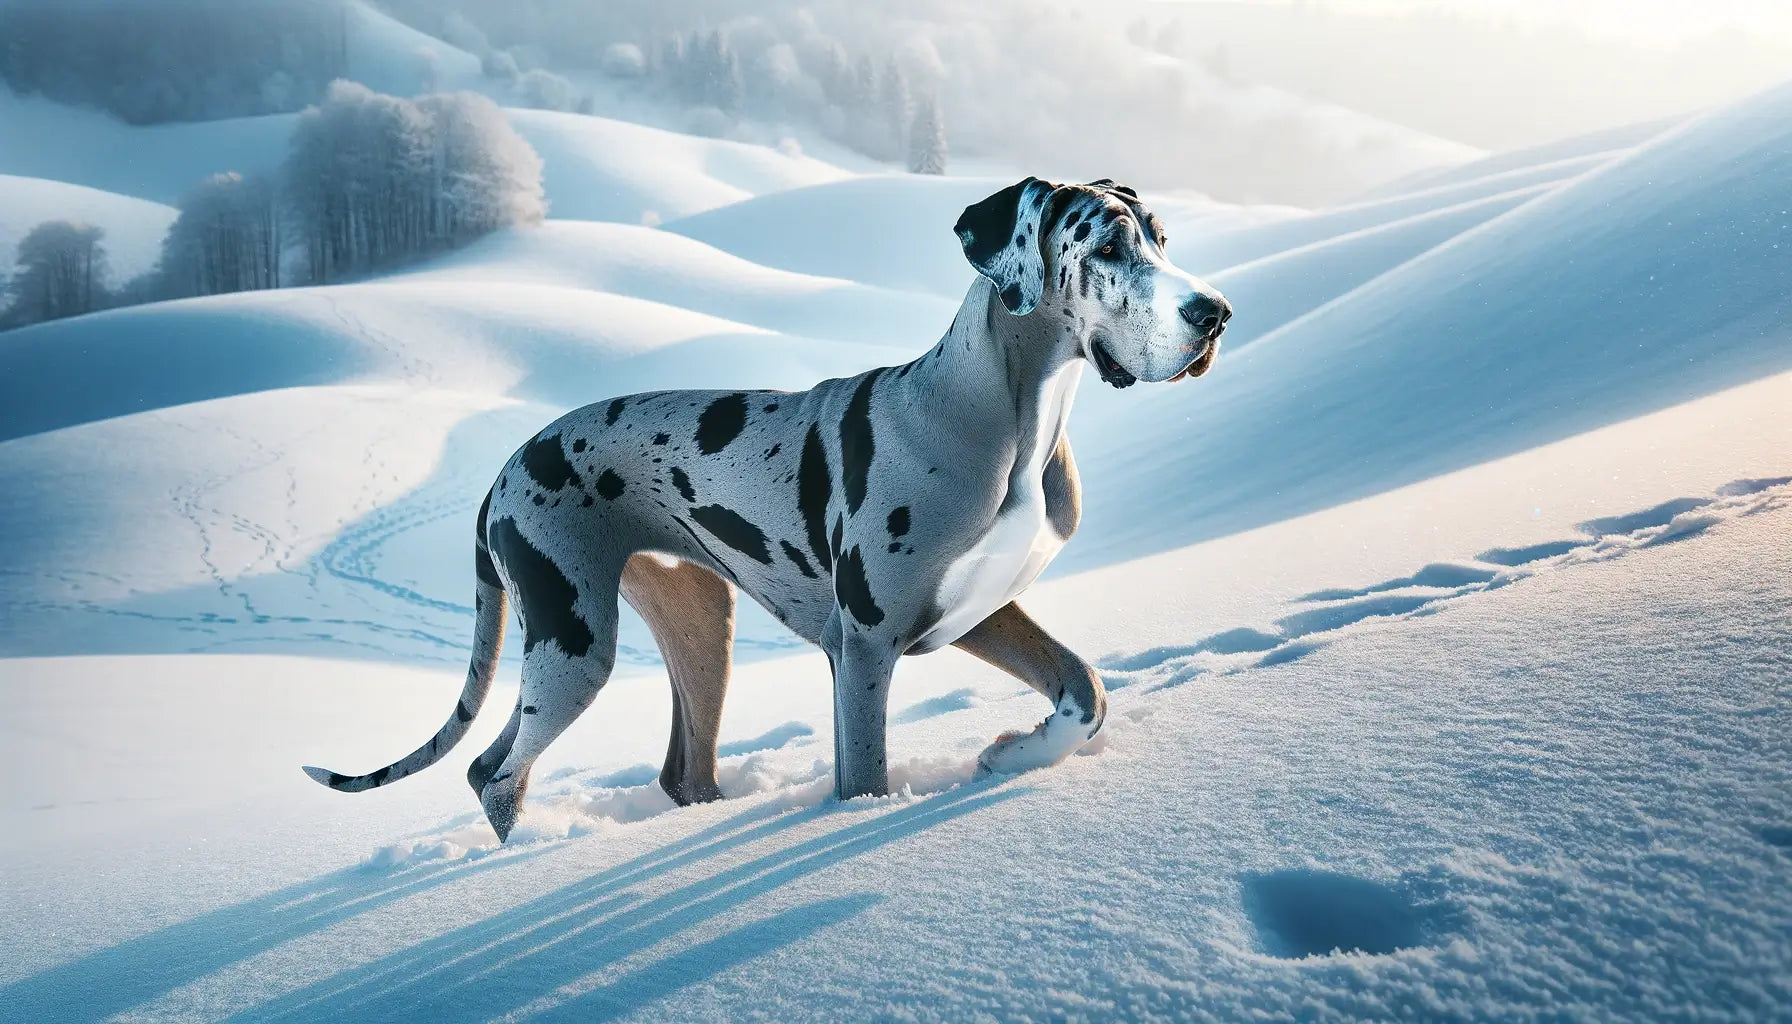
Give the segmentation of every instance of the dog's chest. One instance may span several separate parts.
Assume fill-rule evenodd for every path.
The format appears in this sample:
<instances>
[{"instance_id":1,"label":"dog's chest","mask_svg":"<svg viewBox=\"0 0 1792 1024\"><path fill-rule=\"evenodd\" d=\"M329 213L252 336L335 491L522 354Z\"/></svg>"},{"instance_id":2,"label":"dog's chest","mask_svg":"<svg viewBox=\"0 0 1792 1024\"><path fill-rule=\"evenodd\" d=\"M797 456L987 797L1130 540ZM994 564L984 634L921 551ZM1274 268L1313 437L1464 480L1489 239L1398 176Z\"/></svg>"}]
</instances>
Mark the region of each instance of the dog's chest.
<instances>
[{"instance_id":1,"label":"dog's chest","mask_svg":"<svg viewBox=\"0 0 1792 1024\"><path fill-rule=\"evenodd\" d=\"M1080 374L1079 364L1048 380L1042 397L1041 422L1025 467L1010 478L1010 492L992 526L945 569L935 599L942 616L915 647L920 650L932 650L952 643L1029 587L1065 543L1054 527L1043 484L1045 466L1054 449Z\"/></svg>"}]
</instances>

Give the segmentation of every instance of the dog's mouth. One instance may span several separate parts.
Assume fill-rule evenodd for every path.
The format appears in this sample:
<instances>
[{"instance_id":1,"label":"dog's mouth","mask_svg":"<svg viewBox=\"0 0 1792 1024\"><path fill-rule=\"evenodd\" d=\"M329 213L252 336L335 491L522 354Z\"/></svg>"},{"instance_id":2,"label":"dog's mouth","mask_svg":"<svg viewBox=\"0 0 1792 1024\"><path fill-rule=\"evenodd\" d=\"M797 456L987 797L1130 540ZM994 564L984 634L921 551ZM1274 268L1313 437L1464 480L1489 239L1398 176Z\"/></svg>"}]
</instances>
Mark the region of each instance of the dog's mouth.
<instances>
[{"instance_id":1,"label":"dog's mouth","mask_svg":"<svg viewBox=\"0 0 1792 1024\"><path fill-rule=\"evenodd\" d=\"M1107 348L1105 342L1097 340L1092 344L1091 351L1101 379L1117 389L1123 389L1136 383L1136 377L1122 367Z\"/></svg>"},{"instance_id":2,"label":"dog's mouth","mask_svg":"<svg viewBox=\"0 0 1792 1024\"><path fill-rule=\"evenodd\" d=\"M1200 377L1210 370L1216 358L1219 347L1219 340L1217 334L1208 341L1204 350L1181 371L1169 379L1170 383L1186 378Z\"/></svg>"}]
</instances>

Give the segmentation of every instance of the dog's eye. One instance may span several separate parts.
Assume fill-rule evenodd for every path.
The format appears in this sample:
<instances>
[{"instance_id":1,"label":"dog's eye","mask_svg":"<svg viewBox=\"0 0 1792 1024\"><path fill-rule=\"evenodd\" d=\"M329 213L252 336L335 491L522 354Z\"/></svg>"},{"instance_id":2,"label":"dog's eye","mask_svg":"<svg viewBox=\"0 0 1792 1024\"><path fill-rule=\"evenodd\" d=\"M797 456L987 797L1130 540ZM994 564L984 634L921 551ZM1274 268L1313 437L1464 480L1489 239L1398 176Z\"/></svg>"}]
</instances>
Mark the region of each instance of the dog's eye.
<instances>
[{"instance_id":1,"label":"dog's eye","mask_svg":"<svg viewBox=\"0 0 1792 1024\"><path fill-rule=\"evenodd\" d=\"M1114 247L1111 243L1101 246L1100 253L1105 256L1114 254Z\"/></svg>"}]
</instances>

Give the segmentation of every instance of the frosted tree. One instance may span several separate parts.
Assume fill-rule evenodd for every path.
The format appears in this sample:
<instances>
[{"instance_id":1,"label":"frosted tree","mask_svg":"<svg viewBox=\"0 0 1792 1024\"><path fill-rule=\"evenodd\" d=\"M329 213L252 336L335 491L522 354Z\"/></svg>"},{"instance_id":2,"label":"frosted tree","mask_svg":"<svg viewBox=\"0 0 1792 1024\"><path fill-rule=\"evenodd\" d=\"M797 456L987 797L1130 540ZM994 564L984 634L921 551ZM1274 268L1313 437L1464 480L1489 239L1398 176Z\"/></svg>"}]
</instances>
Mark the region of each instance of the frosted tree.
<instances>
[{"instance_id":1,"label":"frosted tree","mask_svg":"<svg viewBox=\"0 0 1792 1024\"><path fill-rule=\"evenodd\" d=\"M16 267L8 286L13 299L6 318L12 323L31 323L88 313L104 305L105 297L104 279L107 262L102 228L60 220L40 223L20 240L17 250Z\"/></svg>"},{"instance_id":2,"label":"frosted tree","mask_svg":"<svg viewBox=\"0 0 1792 1024\"><path fill-rule=\"evenodd\" d=\"M428 232L432 247L457 245L499 228L539 223L547 210L541 179L542 162L531 146L515 132L499 107L488 99L470 92L423 97L417 104L434 125L436 146L429 174L433 201Z\"/></svg>"},{"instance_id":3,"label":"frosted tree","mask_svg":"<svg viewBox=\"0 0 1792 1024\"><path fill-rule=\"evenodd\" d=\"M427 96L414 102L378 94L351 83L336 83L324 104L304 114L295 132L284 174L311 281L325 281L391 264L454 245L500 227L538 222L544 213L540 159L490 100L468 93Z\"/></svg>"},{"instance_id":4,"label":"frosted tree","mask_svg":"<svg viewBox=\"0 0 1792 1024\"><path fill-rule=\"evenodd\" d=\"M481 62L482 72L486 77L503 82L514 82L521 74L515 57L507 50L492 50L483 55Z\"/></svg>"},{"instance_id":5,"label":"frosted tree","mask_svg":"<svg viewBox=\"0 0 1792 1024\"><path fill-rule=\"evenodd\" d=\"M928 95L917 105L913 121L909 131L907 167L911 173L943 175L947 165L947 145L938 103L934 97Z\"/></svg>"},{"instance_id":6,"label":"frosted tree","mask_svg":"<svg viewBox=\"0 0 1792 1024\"><path fill-rule=\"evenodd\" d=\"M876 65L868 55L861 55L849 80L846 101L843 105L846 118L846 142L867 155L879 156L882 148L880 141L885 134L878 105L879 92Z\"/></svg>"},{"instance_id":7,"label":"frosted tree","mask_svg":"<svg viewBox=\"0 0 1792 1024\"><path fill-rule=\"evenodd\" d=\"M164 239L161 267L163 293L174 296L203 295L280 287L283 247L280 199L266 178L246 178L233 172L209 177L184 198L180 214Z\"/></svg>"},{"instance_id":8,"label":"frosted tree","mask_svg":"<svg viewBox=\"0 0 1792 1024\"><path fill-rule=\"evenodd\" d=\"M533 69L521 75L516 84L524 103L531 108L556 111L572 111L578 108L582 97L570 81L564 77L544 69Z\"/></svg>"}]
</instances>

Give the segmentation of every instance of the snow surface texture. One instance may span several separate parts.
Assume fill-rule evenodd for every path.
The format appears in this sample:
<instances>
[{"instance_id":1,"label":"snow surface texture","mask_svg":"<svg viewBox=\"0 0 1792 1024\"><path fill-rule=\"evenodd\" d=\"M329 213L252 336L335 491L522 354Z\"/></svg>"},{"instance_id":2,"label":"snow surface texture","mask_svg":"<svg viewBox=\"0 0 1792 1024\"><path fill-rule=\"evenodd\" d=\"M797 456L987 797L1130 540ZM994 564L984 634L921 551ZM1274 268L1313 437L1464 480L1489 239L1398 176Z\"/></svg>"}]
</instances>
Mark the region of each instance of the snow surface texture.
<instances>
[{"instance_id":1,"label":"snow surface texture","mask_svg":"<svg viewBox=\"0 0 1792 1024\"><path fill-rule=\"evenodd\" d=\"M722 735L724 802L677 810L654 784L670 717L669 691L644 627L625 627L621 669L590 712L543 758L513 845L497 846L458 770L502 725L490 708L447 766L349 799L305 780L297 764L377 765L437 727L460 684L471 620L467 523L494 470L519 442L567 406L666 385L792 387L917 355L943 331L969 276L947 227L964 204L1005 181L852 176L824 164L572 115L518 113L549 159L551 199L589 203L582 213L368 282L127 308L0 336L0 793L0 1018L30 1020L1434 1018L1778 1018L1792 1011L1792 744L1788 740L1792 581L1792 238L1778 185L1792 166L1792 88L1653 135L1613 135L1488 162L1353 204L1309 213L1154 196L1177 256L1240 303L1218 371L1190 385L1083 392L1073 426L1086 490L1085 526L1026 606L1102 671L1113 693L1108 729L1066 765L1010 779L975 777L975 756L995 734L1039 721L1042 700L955 650L904 661L891 698L893 797L840 803L829 798L832 717L826 661L747 608ZM134 130L65 113L79 146L0 151L9 172L88 180L134 196L166 168L206 166L231 147L276 161L286 138L269 120ZM57 116L43 103L2 98L0 119ZM516 664L506 660L492 707L514 700ZM638 223L650 201L670 231Z\"/></svg>"}]
</instances>

